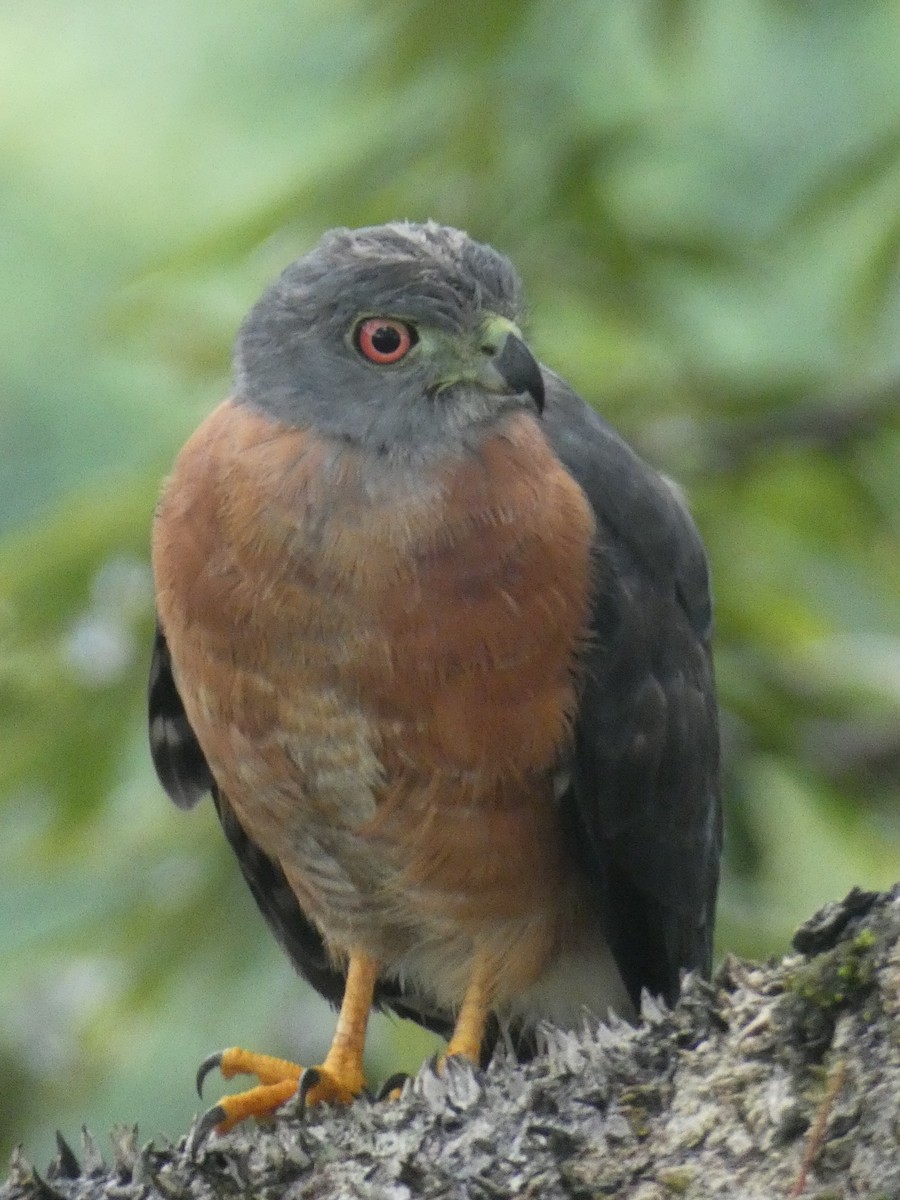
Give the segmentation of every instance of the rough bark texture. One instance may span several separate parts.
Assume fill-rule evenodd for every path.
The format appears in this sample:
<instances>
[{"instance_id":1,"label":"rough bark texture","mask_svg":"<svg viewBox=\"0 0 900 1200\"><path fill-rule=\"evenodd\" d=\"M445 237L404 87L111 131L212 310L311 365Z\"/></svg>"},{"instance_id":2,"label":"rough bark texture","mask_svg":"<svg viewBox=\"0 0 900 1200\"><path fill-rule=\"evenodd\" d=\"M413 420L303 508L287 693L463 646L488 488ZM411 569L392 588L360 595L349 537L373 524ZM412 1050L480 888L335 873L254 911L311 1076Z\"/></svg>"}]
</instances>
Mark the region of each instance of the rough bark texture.
<instances>
[{"instance_id":1,"label":"rough bark texture","mask_svg":"<svg viewBox=\"0 0 900 1200\"><path fill-rule=\"evenodd\" d=\"M762 1200L798 1195L845 1200L900 1200L900 886L887 896L856 892L819 913L796 934L794 956L763 966L728 958L711 984L688 979L680 1005L672 1013L648 1002L641 1027L592 1025L576 1036L547 1031L545 1052L526 1067L498 1060L482 1075L453 1063L441 1078L427 1066L394 1104L359 1101L346 1110L314 1110L302 1121L291 1112L269 1127L243 1127L192 1152L189 1136L172 1145L139 1145L134 1128L115 1132L113 1162L105 1164L88 1134L78 1157L63 1143L57 1160L41 1175L17 1153L0 1188L0 1200L173 1200L214 1197L305 1198L525 1197L639 1200L723 1198Z\"/></svg>"}]
</instances>

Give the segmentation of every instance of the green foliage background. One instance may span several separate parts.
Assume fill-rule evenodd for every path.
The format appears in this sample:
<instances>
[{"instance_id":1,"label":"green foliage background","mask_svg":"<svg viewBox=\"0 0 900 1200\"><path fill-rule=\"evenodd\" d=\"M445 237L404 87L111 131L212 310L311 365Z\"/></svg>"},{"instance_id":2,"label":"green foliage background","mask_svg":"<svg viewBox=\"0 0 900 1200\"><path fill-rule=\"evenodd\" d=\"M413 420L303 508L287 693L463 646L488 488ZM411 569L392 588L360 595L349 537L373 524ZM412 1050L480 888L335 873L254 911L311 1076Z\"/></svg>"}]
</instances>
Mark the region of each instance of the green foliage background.
<instances>
[{"instance_id":1,"label":"green foliage background","mask_svg":"<svg viewBox=\"0 0 900 1200\"><path fill-rule=\"evenodd\" d=\"M516 260L529 288L538 350L688 492L712 556L718 615L717 658L724 717L729 840L719 928L720 951L783 952L793 924L852 885L885 886L899 875L900 657L900 6L892 0L381 0L186 0L137 5L120 0L7 0L0 9L0 264L0 1150L20 1140L39 1163L50 1155L52 1131L138 1120L144 1137L182 1132L194 1108L192 1068L208 1050L238 1042L316 1062L327 1042L331 1016L293 977L255 915L208 810L182 815L166 802L151 773L142 725L151 612L147 533L157 486L181 440L228 387L229 347L239 318L271 277L329 226L432 216L498 245ZM426 1044L420 1034L382 1022L373 1041L372 1074L415 1062Z\"/></svg>"}]
</instances>

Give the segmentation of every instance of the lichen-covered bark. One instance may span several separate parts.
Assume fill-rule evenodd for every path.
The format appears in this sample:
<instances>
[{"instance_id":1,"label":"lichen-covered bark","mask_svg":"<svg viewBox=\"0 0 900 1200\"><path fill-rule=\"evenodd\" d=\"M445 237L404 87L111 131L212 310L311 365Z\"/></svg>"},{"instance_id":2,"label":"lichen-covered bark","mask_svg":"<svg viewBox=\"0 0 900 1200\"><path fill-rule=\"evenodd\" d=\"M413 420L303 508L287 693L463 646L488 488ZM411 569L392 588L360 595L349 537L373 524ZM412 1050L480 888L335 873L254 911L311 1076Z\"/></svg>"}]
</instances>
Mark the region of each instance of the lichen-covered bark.
<instances>
[{"instance_id":1,"label":"lichen-covered bark","mask_svg":"<svg viewBox=\"0 0 900 1200\"><path fill-rule=\"evenodd\" d=\"M270 1127L242 1128L191 1153L187 1137L176 1146L139 1146L134 1129L116 1131L114 1161L106 1165L89 1138L77 1158L66 1146L46 1173L39 1174L19 1155L14 1156L0 1200L169 1200L218 1197L309 1198L523 1197L646 1200L722 1198L764 1200L801 1194L825 1200L900 1200L900 887L886 897L857 892L822 911L797 933L797 954L765 967L728 958L711 984L688 979L680 1005L672 1013L648 1002L641 1027L591 1025L576 1036L547 1030L545 1052L525 1067L499 1060L480 1076L453 1062L442 1077L426 1067L396 1103L357 1102L347 1110L312 1110L303 1122L290 1112Z\"/></svg>"}]
</instances>

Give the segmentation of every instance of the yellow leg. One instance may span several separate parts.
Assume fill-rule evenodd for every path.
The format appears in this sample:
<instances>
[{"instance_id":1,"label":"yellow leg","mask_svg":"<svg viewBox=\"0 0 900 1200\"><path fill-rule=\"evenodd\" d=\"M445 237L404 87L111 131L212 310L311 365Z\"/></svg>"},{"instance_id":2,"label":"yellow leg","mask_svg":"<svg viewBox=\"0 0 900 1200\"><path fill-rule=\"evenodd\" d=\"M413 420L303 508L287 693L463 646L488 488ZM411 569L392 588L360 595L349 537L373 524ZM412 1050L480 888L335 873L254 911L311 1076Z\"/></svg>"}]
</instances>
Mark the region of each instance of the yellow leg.
<instances>
[{"instance_id":1,"label":"yellow leg","mask_svg":"<svg viewBox=\"0 0 900 1200\"><path fill-rule=\"evenodd\" d=\"M486 1026L491 1011L493 995L488 964L483 957L477 963L465 992L462 1003L445 1056L461 1055L473 1062L476 1066L480 1064Z\"/></svg>"},{"instance_id":2,"label":"yellow leg","mask_svg":"<svg viewBox=\"0 0 900 1200\"><path fill-rule=\"evenodd\" d=\"M307 1091L307 1103L317 1103L323 1100L349 1102L364 1089L363 1056L368 1019L371 1009L378 968L374 960L363 954L351 955L343 999L334 1036L324 1063L316 1069L321 1079Z\"/></svg>"},{"instance_id":3,"label":"yellow leg","mask_svg":"<svg viewBox=\"0 0 900 1200\"><path fill-rule=\"evenodd\" d=\"M466 1058L476 1066L480 1066L482 1048L484 1041L486 1025L491 1012L494 991L492 981L492 974L487 959L479 957L467 987L447 1050L438 1060L438 1070L442 1070L447 1059L452 1056L460 1056ZM384 1083L378 1097L395 1100L401 1096L403 1082L408 1078L404 1073L399 1073Z\"/></svg>"},{"instance_id":4,"label":"yellow leg","mask_svg":"<svg viewBox=\"0 0 900 1200\"><path fill-rule=\"evenodd\" d=\"M233 1047L205 1061L198 1074L198 1089L209 1070L216 1066L227 1079L237 1074L253 1074L260 1081L259 1085L243 1092L225 1096L201 1119L197 1138L204 1136L214 1127L218 1133L225 1132L247 1116L267 1116L299 1090L308 1105L326 1102L349 1103L364 1088L363 1059L366 1031L378 973L378 964L364 953L355 953L350 956L344 994L332 1043L324 1062L306 1070L295 1063Z\"/></svg>"}]
</instances>

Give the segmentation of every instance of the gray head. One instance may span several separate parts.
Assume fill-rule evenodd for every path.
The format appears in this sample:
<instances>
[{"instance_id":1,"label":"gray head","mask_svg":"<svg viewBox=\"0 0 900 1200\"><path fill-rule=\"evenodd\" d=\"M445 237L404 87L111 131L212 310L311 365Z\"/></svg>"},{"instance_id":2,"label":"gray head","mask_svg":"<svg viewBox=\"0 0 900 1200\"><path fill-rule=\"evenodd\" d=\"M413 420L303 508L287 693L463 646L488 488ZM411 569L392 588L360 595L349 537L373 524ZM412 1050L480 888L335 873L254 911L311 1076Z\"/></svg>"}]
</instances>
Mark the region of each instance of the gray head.
<instances>
[{"instance_id":1,"label":"gray head","mask_svg":"<svg viewBox=\"0 0 900 1200\"><path fill-rule=\"evenodd\" d=\"M425 455L450 441L467 442L504 412L517 407L541 412L544 391L539 367L521 339L522 287L510 260L457 230L433 224L399 223L356 230L338 229L326 233L316 248L287 268L250 311L239 332L235 353L236 398L281 420L388 454Z\"/></svg>"}]
</instances>

